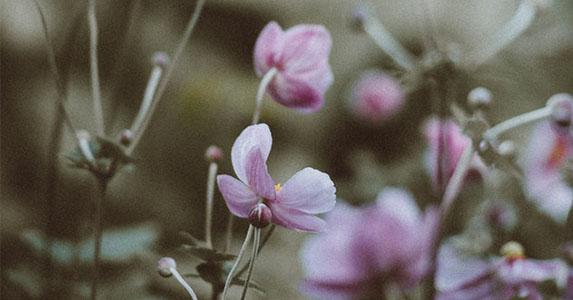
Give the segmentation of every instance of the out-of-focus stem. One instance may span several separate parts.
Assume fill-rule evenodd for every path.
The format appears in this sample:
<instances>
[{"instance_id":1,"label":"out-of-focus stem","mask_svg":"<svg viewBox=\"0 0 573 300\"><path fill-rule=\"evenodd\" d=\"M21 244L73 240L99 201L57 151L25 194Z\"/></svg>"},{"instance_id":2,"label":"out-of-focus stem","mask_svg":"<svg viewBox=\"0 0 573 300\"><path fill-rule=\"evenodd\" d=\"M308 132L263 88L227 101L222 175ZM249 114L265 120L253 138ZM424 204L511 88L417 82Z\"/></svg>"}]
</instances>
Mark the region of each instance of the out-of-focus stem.
<instances>
[{"instance_id":1,"label":"out-of-focus stem","mask_svg":"<svg viewBox=\"0 0 573 300\"><path fill-rule=\"evenodd\" d=\"M89 0L88 11L88 18L90 33L90 68L91 78L92 94L94 109L94 113L96 128L98 135L103 136L105 135L105 128L103 112L103 106L101 96L101 90L99 78L98 61L97 47L98 41L98 31L96 15L96 5L95 0Z\"/></svg>"},{"instance_id":2,"label":"out-of-focus stem","mask_svg":"<svg viewBox=\"0 0 573 300\"><path fill-rule=\"evenodd\" d=\"M445 217L449 211L455 199L459 193L464 182L465 177L468 170L471 164L474 152L473 144L469 144L464 150L457 164L453 174L446 187L443 197L441 205L442 217Z\"/></svg>"},{"instance_id":3,"label":"out-of-focus stem","mask_svg":"<svg viewBox=\"0 0 573 300\"><path fill-rule=\"evenodd\" d=\"M229 253L232 244L233 234L234 217L233 214L229 213L226 229L225 240L225 244L224 253Z\"/></svg>"},{"instance_id":4,"label":"out-of-focus stem","mask_svg":"<svg viewBox=\"0 0 573 300\"><path fill-rule=\"evenodd\" d=\"M165 71L165 74L160 82L151 105L140 127L134 134L133 140L126 150L126 154L131 154L139 143L149 124L155 110L158 105L172 75L174 68L182 54L185 47L189 40L201 13L206 0L198 0L194 11L191 17L184 33L176 49L171 62Z\"/></svg>"},{"instance_id":5,"label":"out-of-focus stem","mask_svg":"<svg viewBox=\"0 0 573 300\"><path fill-rule=\"evenodd\" d=\"M176 268L171 268L168 270L170 270L172 274L180 284L184 287L187 292L191 297L194 300L198 300L198 298L196 294L189 284L188 284L177 270Z\"/></svg>"},{"instance_id":6,"label":"out-of-focus stem","mask_svg":"<svg viewBox=\"0 0 573 300\"><path fill-rule=\"evenodd\" d=\"M249 225L249 229L248 230L245 238L235 262L228 275L226 280L224 289L223 291L222 300L225 300L229 289L235 276L234 276L237 269L244 255L249 242L250 241L253 234L254 228L252 225Z\"/></svg>"},{"instance_id":7,"label":"out-of-focus stem","mask_svg":"<svg viewBox=\"0 0 573 300\"><path fill-rule=\"evenodd\" d=\"M252 123L253 125L258 123L260 119L260 115L262 110L263 100L266 91L268 86L278 71L276 68L271 68L263 77L259 85L256 97L256 104L255 109L253 114Z\"/></svg>"},{"instance_id":8,"label":"out-of-focus stem","mask_svg":"<svg viewBox=\"0 0 573 300\"><path fill-rule=\"evenodd\" d=\"M95 300L97 299L98 285L99 280L100 258L101 254L102 232L102 217L103 203L105 199L108 184L108 180L104 179L98 178L99 182L99 195L95 198L94 223L94 266L92 282L91 291L91 295L90 299Z\"/></svg>"},{"instance_id":9,"label":"out-of-focus stem","mask_svg":"<svg viewBox=\"0 0 573 300\"><path fill-rule=\"evenodd\" d=\"M255 262L258 255L258 251L260 242L261 234L261 229L259 228L255 228L255 234L253 246L252 253L248 266L248 270L247 277L245 281L241 297L242 298L239 299L244 300L246 296L253 271Z\"/></svg>"},{"instance_id":10,"label":"out-of-focus stem","mask_svg":"<svg viewBox=\"0 0 573 300\"><path fill-rule=\"evenodd\" d=\"M141 127L144 121L147 114L148 114L154 98L154 96L161 78L163 71L163 67L155 65L153 68L145 90L143 99L139 110L137 115L132 124L131 128L131 132L137 132Z\"/></svg>"},{"instance_id":11,"label":"out-of-focus stem","mask_svg":"<svg viewBox=\"0 0 573 300\"><path fill-rule=\"evenodd\" d=\"M207 183L206 208L205 231L205 238L208 248L213 248L212 241L211 231L212 231L213 204L214 194L215 180L218 168L217 162L211 162L209 168Z\"/></svg>"},{"instance_id":12,"label":"out-of-focus stem","mask_svg":"<svg viewBox=\"0 0 573 300\"><path fill-rule=\"evenodd\" d=\"M502 134L509 130L529 124L547 118L551 115L551 109L549 106L545 106L545 107L532 111L522 114L502 122L487 130L483 135L485 139L492 141L499 137Z\"/></svg>"},{"instance_id":13,"label":"out-of-focus stem","mask_svg":"<svg viewBox=\"0 0 573 300\"><path fill-rule=\"evenodd\" d=\"M258 248L258 253L260 253L274 232L276 228L276 225L272 224L271 225L269 229L265 234ZM247 269L247 266L243 266L237 273L236 277L240 277Z\"/></svg>"}]
</instances>

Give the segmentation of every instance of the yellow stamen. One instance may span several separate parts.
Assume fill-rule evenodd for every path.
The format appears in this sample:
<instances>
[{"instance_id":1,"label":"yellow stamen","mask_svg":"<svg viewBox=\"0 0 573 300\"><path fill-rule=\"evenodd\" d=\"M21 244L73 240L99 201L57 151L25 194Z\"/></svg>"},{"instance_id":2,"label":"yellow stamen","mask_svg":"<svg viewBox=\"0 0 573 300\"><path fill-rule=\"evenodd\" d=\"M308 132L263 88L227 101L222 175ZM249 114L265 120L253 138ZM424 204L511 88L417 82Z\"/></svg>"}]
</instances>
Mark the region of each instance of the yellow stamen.
<instances>
[{"instance_id":1,"label":"yellow stamen","mask_svg":"<svg viewBox=\"0 0 573 300\"><path fill-rule=\"evenodd\" d=\"M281 188L282 190L282 187L280 183L278 183L273 187L275 188L275 192L278 192L276 193L280 192Z\"/></svg>"},{"instance_id":2,"label":"yellow stamen","mask_svg":"<svg viewBox=\"0 0 573 300\"><path fill-rule=\"evenodd\" d=\"M525 258L523 246L518 243L514 241L511 241L502 246L501 251L500 251L503 256L509 259L521 259Z\"/></svg>"}]
</instances>

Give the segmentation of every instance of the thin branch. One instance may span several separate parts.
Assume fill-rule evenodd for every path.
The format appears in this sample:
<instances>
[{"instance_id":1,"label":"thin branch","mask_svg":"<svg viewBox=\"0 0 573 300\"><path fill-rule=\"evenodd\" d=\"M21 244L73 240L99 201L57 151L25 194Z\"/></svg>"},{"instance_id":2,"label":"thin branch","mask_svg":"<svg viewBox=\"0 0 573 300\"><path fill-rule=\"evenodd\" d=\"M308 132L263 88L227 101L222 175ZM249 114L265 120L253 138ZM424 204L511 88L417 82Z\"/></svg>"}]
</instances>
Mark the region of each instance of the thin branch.
<instances>
[{"instance_id":1,"label":"thin branch","mask_svg":"<svg viewBox=\"0 0 573 300\"><path fill-rule=\"evenodd\" d=\"M98 135L103 137L105 134L105 124L103 113L103 105L101 95L101 90L99 78L98 61L97 47L98 41L98 31L96 15L96 5L95 0L89 0L88 11L88 18L90 33L90 68L91 78L92 94L94 109L94 113L96 128Z\"/></svg>"},{"instance_id":2,"label":"thin branch","mask_svg":"<svg viewBox=\"0 0 573 300\"><path fill-rule=\"evenodd\" d=\"M215 182L218 166L216 162L211 162L208 173L207 188L206 203L205 236L205 240L208 248L213 248L211 233L212 229L213 205Z\"/></svg>"}]
</instances>

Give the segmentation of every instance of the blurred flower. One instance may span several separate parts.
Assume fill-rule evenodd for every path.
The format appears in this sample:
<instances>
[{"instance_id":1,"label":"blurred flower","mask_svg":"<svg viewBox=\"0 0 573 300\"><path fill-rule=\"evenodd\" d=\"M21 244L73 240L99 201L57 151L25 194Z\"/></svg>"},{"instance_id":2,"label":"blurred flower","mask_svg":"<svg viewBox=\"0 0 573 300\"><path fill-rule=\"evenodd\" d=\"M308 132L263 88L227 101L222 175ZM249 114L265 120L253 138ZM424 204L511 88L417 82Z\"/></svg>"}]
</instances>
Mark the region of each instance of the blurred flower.
<instances>
[{"instance_id":1,"label":"blurred flower","mask_svg":"<svg viewBox=\"0 0 573 300\"><path fill-rule=\"evenodd\" d=\"M515 297L527 299L543 299L537 287L538 283L554 280L559 287L563 287L567 279L567 267L565 263L559 260L540 260L528 259L524 257L523 248L518 243L512 242L508 243L502 247L502 253L505 257L496 257L489 259L479 257L467 256L448 242L441 246L438 257L436 288L440 293L436 299L443 300L449 299L480 300L484 299L499 300L509 300Z\"/></svg>"},{"instance_id":2,"label":"blurred flower","mask_svg":"<svg viewBox=\"0 0 573 300\"><path fill-rule=\"evenodd\" d=\"M268 87L268 91L274 100L288 107L296 109L302 112L314 112L319 110L324 102L324 94L333 82L333 75L328 61L331 45L331 36L327 29L320 25L297 25L285 31L275 22L271 22L263 29L256 42L254 52L254 62L257 75L262 77L273 69L277 72Z\"/></svg>"},{"instance_id":3,"label":"blurred flower","mask_svg":"<svg viewBox=\"0 0 573 300\"><path fill-rule=\"evenodd\" d=\"M351 102L353 113L362 119L375 123L389 119L396 115L402 108L405 102L405 96L398 80L383 72L379 71L368 71L361 76L354 86L352 93L352 102Z\"/></svg>"},{"instance_id":4,"label":"blurred flower","mask_svg":"<svg viewBox=\"0 0 573 300\"><path fill-rule=\"evenodd\" d=\"M302 259L306 277L302 285L303 292L321 299L361 299L370 297L383 298L384 289L391 283L406 288L414 286L425 276L430 266L430 254L438 219L438 211L432 208L422 215L411 195L402 189L388 188L379 194L376 204L355 208L339 203L332 213L327 216L328 231L308 241L302 249Z\"/></svg>"},{"instance_id":5,"label":"blurred flower","mask_svg":"<svg viewBox=\"0 0 573 300\"><path fill-rule=\"evenodd\" d=\"M276 184L267 171L266 161L271 150L272 138L269 127L265 124L248 126L239 136L232 147L231 159L234 170L239 180L227 175L219 175L217 179L218 185L229 209L235 215L242 218L248 218L250 213L259 203L263 203L270 209L272 223L291 229L303 231L322 231L325 224L323 220L313 215L331 211L335 204L335 187L327 174L311 168L306 168L298 172L283 185Z\"/></svg>"},{"instance_id":6,"label":"blurred flower","mask_svg":"<svg viewBox=\"0 0 573 300\"><path fill-rule=\"evenodd\" d=\"M463 134L461 129L453 120L440 120L436 118L432 118L424 125L424 132L429 147L426 153L426 166L432 177L433 184L435 191L441 191L445 186L453 174L458 162L464 151L471 143L471 139ZM487 168L479 156L475 155L465 179L479 177L485 172Z\"/></svg>"},{"instance_id":7,"label":"blurred flower","mask_svg":"<svg viewBox=\"0 0 573 300\"><path fill-rule=\"evenodd\" d=\"M564 166L567 160L571 155L573 149L571 136L567 131L560 128L552 128L551 122L543 122L534 128L524 157L525 189L529 199L535 203L541 211L549 215L557 221L561 222L565 222L573 201L573 191L570 186L566 183L560 171Z\"/></svg>"}]
</instances>

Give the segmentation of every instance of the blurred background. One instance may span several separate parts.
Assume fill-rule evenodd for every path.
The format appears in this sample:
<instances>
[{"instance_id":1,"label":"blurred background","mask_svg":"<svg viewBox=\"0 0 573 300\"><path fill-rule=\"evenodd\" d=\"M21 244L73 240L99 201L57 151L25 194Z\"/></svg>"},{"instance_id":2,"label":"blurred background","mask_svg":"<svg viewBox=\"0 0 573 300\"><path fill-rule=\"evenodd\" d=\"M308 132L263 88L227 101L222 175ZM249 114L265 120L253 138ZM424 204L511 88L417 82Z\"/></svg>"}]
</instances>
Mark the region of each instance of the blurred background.
<instances>
[{"instance_id":1,"label":"blurred background","mask_svg":"<svg viewBox=\"0 0 573 300\"><path fill-rule=\"evenodd\" d=\"M281 183L303 167L310 166L329 173L335 183L338 197L355 204L371 201L386 184L409 188L422 206L439 201L431 192L431 181L422 161L426 144L419 128L432 113L429 92L422 90L410 94L405 109L390 121L374 125L355 119L349 109L350 87L364 70L388 68L390 61L367 36L348 25L353 6L363 1L329 0L301 1L209 0L150 126L134 155L137 162L121 171L111 183L104 207L104 239L101 299L187 299L183 289L172 279L161 278L156 271L156 261L163 256L174 256L182 273L192 273L198 260L178 250L183 241L178 232L182 230L203 238L207 168L204 153L209 144L219 145L226 153L219 172L232 174L229 152L234 139L250 121L259 80L255 75L252 60L253 47L258 34L269 21L275 20L285 28L302 23L324 24L332 33L333 45L330 60L336 81L327 94L325 107L316 114L302 115L266 99L261 120L271 126L275 143L269 159L270 173ZM1 266L1 299L81 299L89 295L93 200L96 196L95 179L84 170L71 168L65 156L74 149L71 132L64 130L56 159L49 155L55 123L57 89L48 68L43 33L38 13L30 0L2 0L1 35ZM194 1L97 0L100 68L106 122L110 139L129 126L138 109L151 68L150 58L156 50L172 53L194 8ZM487 116L492 123L542 106L552 93L573 92L573 1L555 0L552 7L541 13L529 30L487 64L457 81L451 98L462 103L470 89L482 85L493 91L494 103ZM40 0L55 44L58 65L66 82L69 110L79 127L95 132L90 92L87 0ZM511 17L519 1L507 0L457 1L433 0L436 40L465 49L477 47ZM257 262L254 278L267 292L265 296L250 292L252 299L303 299L297 288L303 276L297 253L308 235L278 228ZM413 53L422 54L423 14L422 0L373 0L368 2L388 29ZM514 237L523 242L531 256L552 257L564 238L554 224L530 208L518 213L527 217ZM219 193L215 192L214 245L222 247L228 211ZM477 185L462 195L468 208L489 196ZM461 229L473 210L460 209L452 219L452 232ZM243 220L236 223L233 253L237 252L248 225ZM201 298L209 297L209 286L197 279L188 279ZM506 197L522 198L520 189L508 184ZM520 146L526 142L527 129L518 131L513 138ZM52 259L46 259L45 241L52 240Z\"/></svg>"}]
</instances>

